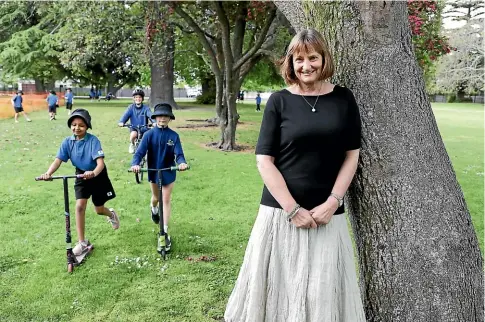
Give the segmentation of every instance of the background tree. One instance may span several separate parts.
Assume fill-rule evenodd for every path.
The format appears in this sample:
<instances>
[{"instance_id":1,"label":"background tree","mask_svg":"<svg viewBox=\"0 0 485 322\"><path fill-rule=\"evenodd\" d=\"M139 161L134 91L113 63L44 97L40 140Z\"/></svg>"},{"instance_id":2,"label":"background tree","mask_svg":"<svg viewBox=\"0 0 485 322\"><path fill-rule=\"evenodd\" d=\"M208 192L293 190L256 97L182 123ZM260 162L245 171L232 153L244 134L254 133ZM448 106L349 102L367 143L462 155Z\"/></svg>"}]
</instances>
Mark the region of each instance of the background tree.
<instances>
[{"instance_id":1,"label":"background tree","mask_svg":"<svg viewBox=\"0 0 485 322\"><path fill-rule=\"evenodd\" d=\"M185 29L191 29L198 37L208 55L211 68L215 78L216 86L216 111L221 130L220 141L214 145L224 150L233 150L235 146L235 133L239 116L237 112L236 103L237 94L245 77L252 68L263 56L263 52L271 49L274 43L274 35L279 24L274 22L278 10L270 3L256 2L217 2L188 3L182 4L176 2L172 3L174 10L186 23ZM249 37L247 42L244 40Z\"/></svg>"},{"instance_id":2,"label":"background tree","mask_svg":"<svg viewBox=\"0 0 485 322\"><path fill-rule=\"evenodd\" d=\"M53 35L66 20L56 17L55 10L59 5L56 3L33 1L0 2L0 63L1 69L0 76L2 80L23 78L35 80L36 90L40 92L53 88L55 79L63 78L68 73L59 61L57 54L59 47Z\"/></svg>"},{"instance_id":3,"label":"background tree","mask_svg":"<svg viewBox=\"0 0 485 322\"><path fill-rule=\"evenodd\" d=\"M463 101L465 94L475 94L480 91L484 91L484 57L483 40L484 4L480 1L449 1L443 15L452 21L461 22L463 25L457 28L448 30L450 42L454 50L451 54L441 58L437 65L437 72L435 82L435 87L437 92L446 93L454 93L453 98L455 97L459 101Z\"/></svg>"},{"instance_id":4,"label":"background tree","mask_svg":"<svg viewBox=\"0 0 485 322\"><path fill-rule=\"evenodd\" d=\"M477 23L469 22L464 26L450 33L450 41L452 46L456 48L455 52L440 59L437 68L436 81L436 85L442 92L455 93L458 101L463 101L465 94L476 94L480 91L484 91L484 65L483 20Z\"/></svg>"},{"instance_id":5,"label":"background tree","mask_svg":"<svg viewBox=\"0 0 485 322\"><path fill-rule=\"evenodd\" d=\"M135 85L141 76L135 66L143 63L144 37L144 21L140 17L140 9L135 5L130 5L124 2L112 2L84 1L82 2L63 2L56 14L68 18L70 22L62 26L55 35L62 48L59 54L60 59L64 67L71 70L72 76L88 84L107 85L107 91L114 93L126 84Z\"/></svg>"},{"instance_id":6,"label":"background tree","mask_svg":"<svg viewBox=\"0 0 485 322\"><path fill-rule=\"evenodd\" d=\"M413 52L406 3L381 1L297 2L275 2L297 30L306 27L314 27L323 33L335 57L336 74L332 81L353 90L361 112L363 137L359 166L354 181L349 190L348 206L359 256L361 286L367 321L419 322L430 321L483 321L483 281L482 258L468 209L437 127L426 93L422 74Z\"/></svg>"},{"instance_id":7,"label":"background tree","mask_svg":"<svg viewBox=\"0 0 485 322\"><path fill-rule=\"evenodd\" d=\"M175 45L175 38L174 27L170 22L172 14L172 10L166 3L160 2L146 2L146 39L147 53L149 60L151 84L150 101L151 105L153 106L161 102L169 102L174 108L178 109L178 106L174 99L173 87L174 83L174 67Z\"/></svg>"},{"instance_id":8,"label":"background tree","mask_svg":"<svg viewBox=\"0 0 485 322\"><path fill-rule=\"evenodd\" d=\"M447 37L443 35L441 31L442 27L442 18L441 14L443 10L444 2L433 1L407 0L408 18L411 29L412 37L412 41L414 48L416 57L420 66L423 70L425 82L429 89L435 77L435 70L436 60L440 57L449 53L453 49L449 46Z\"/></svg>"}]
</instances>

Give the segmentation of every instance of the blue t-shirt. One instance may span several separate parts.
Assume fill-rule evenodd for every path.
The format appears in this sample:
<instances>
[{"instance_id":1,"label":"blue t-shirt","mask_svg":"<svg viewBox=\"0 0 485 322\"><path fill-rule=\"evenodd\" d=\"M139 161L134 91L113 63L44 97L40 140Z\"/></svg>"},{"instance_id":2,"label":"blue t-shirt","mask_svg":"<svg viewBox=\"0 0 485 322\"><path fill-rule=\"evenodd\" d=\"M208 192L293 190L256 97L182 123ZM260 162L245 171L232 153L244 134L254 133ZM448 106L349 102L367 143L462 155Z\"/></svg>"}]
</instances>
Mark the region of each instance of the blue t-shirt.
<instances>
[{"instance_id":1,"label":"blue t-shirt","mask_svg":"<svg viewBox=\"0 0 485 322\"><path fill-rule=\"evenodd\" d=\"M52 94L49 94L46 100L49 106L55 106L58 101L58 100L57 96L51 93Z\"/></svg>"},{"instance_id":2,"label":"blue t-shirt","mask_svg":"<svg viewBox=\"0 0 485 322\"><path fill-rule=\"evenodd\" d=\"M125 123L130 120L131 125L135 126L140 125L148 125L148 120L152 114L150 107L147 105L143 104L138 108L135 103L129 105L122 117L120 118L119 123ZM149 129L145 128L142 132L145 132Z\"/></svg>"},{"instance_id":3,"label":"blue t-shirt","mask_svg":"<svg viewBox=\"0 0 485 322\"><path fill-rule=\"evenodd\" d=\"M100 157L104 157L104 153L102 149L101 144L98 138L87 132L83 139L79 140L76 140L74 135L65 138L61 145L56 157L66 163L70 159L73 165L77 168L84 171L92 171L97 167L96 159Z\"/></svg>"},{"instance_id":4,"label":"blue t-shirt","mask_svg":"<svg viewBox=\"0 0 485 322\"><path fill-rule=\"evenodd\" d=\"M256 97L256 104L261 104L261 99L262 101L261 97Z\"/></svg>"},{"instance_id":5,"label":"blue t-shirt","mask_svg":"<svg viewBox=\"0 0 485 322\"><path fill-rule=\"evenodd\" d=\"M170 128L161 128L155 127L148 131L143 137L140 144L135 153L132 161L132 165L139 165L141 160L146 153L147 155L147 164L148 168L167 168L182 163L186 163L180 139L178 134ZM176 171L162 171L162 184L167 185L175 181L176 177ZM158 174L154 171L148 172L149 182L157 183Z\"/></svg>"},{"instance_id":6,"label":"blue t-shirt","mask_svg":"<svg viewBox=\"0 0 485 322\"><path fill-rule=\"evenodd\" d=\"M22 96L17 94L13 99L12 99L14 103L14 107L18 108L23 106L22 105L23 100Z\"/></svg>"},{"instance_id":7,"label":"blue t-shirt","mask_svg":"<svg viewBox=\"0 0 485 322\"><path fill-rule=\"evenodd\" d=\"M73 98L74 96L72 92L66 92L65 97L66 103L71 103L73 102Z\"/></svg>"}]
</instances>

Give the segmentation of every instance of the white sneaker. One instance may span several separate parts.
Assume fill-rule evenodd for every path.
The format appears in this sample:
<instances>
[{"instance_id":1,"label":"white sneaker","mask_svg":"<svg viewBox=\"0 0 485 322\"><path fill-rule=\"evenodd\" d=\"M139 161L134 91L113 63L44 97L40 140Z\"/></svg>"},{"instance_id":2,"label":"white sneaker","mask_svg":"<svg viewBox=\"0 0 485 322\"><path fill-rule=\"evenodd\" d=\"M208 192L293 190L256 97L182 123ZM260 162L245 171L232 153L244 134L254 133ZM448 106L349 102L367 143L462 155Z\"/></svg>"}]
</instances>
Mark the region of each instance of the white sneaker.
<instances>
[{"instance_id":1,"label":"white sneaker","mask_svg":"<svg viewBox=\"0 0 485 322\"><path fill-rule=\"evenodd\" d=\"M19 121L17 120L15 120L15 123L19 123Z\"/></svg>"},{"instance_id":2,"label":"white sneaker","mask_svg":"<svg viewBox=\"0 0 485 322\"><path fill-rule=\"evenodd\" d=\"M112 214L110 218L109 216L107 219L109 223L111 223L113 229L115 230L119 229L120 224L118 215L117 214L114 210L113 208L109 208L109 210L111 213Z\"/></svg>"},{"instance_id":3,"label":"white sneaker","mask_svg":"<svg viewBox=\"0 0 485 322\"><path fill-rule=\"evenodd\" d=\"M128 150L130 154L134 154L135 152L135 147L133 143L130 143L129 148Z\"/></svg>"},{"instance_id":4,"label":"white sneaker","mask_svg":"<svg viewBox=\"0 0 485 322\"><path fill-rule=\"evenodd\" d=\"M90 245L89 241L87 240L86 240L82 242L78 242L73 249L73 254L76 256L78 256L82 254L87 251L87 250Z\"/></svg>"}]
</instances>

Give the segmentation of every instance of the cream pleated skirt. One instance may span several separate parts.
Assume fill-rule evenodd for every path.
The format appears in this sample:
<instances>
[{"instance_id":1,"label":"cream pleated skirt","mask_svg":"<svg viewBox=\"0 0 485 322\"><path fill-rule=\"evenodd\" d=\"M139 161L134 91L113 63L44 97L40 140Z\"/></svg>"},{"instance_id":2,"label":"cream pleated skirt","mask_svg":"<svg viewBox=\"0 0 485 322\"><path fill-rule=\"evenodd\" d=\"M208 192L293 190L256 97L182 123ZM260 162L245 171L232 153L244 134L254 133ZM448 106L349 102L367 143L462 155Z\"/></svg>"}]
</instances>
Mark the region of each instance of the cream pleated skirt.
<instances>
[{"instance_id":1,"label":"cream pleated skirt","mask_svg":"<svg viewBox=\"0 0 485 322\"><path fill-rule=\"evenodd\" d=\"M227 322L366 322L356 276L354 255L345 214L333 216L329 224L315 229L299 229L287 221L285 213L280 209L261 205L246 250L245 256L235 286L229 299L224 317Z\"/></svg>"}]
</instances>

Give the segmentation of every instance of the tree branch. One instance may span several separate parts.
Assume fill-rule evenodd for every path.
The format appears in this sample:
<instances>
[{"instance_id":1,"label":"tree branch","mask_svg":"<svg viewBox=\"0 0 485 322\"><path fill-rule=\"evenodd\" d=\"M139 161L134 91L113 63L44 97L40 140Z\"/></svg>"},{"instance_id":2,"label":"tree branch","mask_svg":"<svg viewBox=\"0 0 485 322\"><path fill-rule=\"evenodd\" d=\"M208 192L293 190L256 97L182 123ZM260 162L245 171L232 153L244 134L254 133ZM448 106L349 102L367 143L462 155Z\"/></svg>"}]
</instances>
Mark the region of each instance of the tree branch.
<instances>
[{"instance_id":1,"label":"tree branch","mask_svg":"<svg viewBox=\"0 0 485 322\"><path fill-rule=\"evenodd\" d=\"M218 18L219 22L221 26L222 34L222 43L225 57L226 65L232 65L233 59L230 40L230 25L226 14L221 1L213 2Z\"/></svg>"},{"instance_id":2,"label":"tree branch","mask_svg":"<svg viewBox=\"0 0 485 322\"><path fill-rule=\"evenodd\" d=\"M174 7L175 12L183 19L187 22L187 23L194 31L197 35L203 46L206 50L209 57L211 61L211 68L216 76L220 76L221 72L216 55L204 32L198 25L191 16L186 13L181 7L181 6L176 4Z\"/></svg>"},{"instance_id":3,"label":"tree branch","mask_svg":"<svg viewBox=\"0 0 485 322\"><path fill-rule=\"evenodd\" d=\"M276 16L277 9L274 5L269 11L268 16L262 29L259 35L259 38L253 47L246 53L235 63L233 67L233 71L238 69L258 51L264 42L271 26Z\"/></svg>"}]
</instances>

